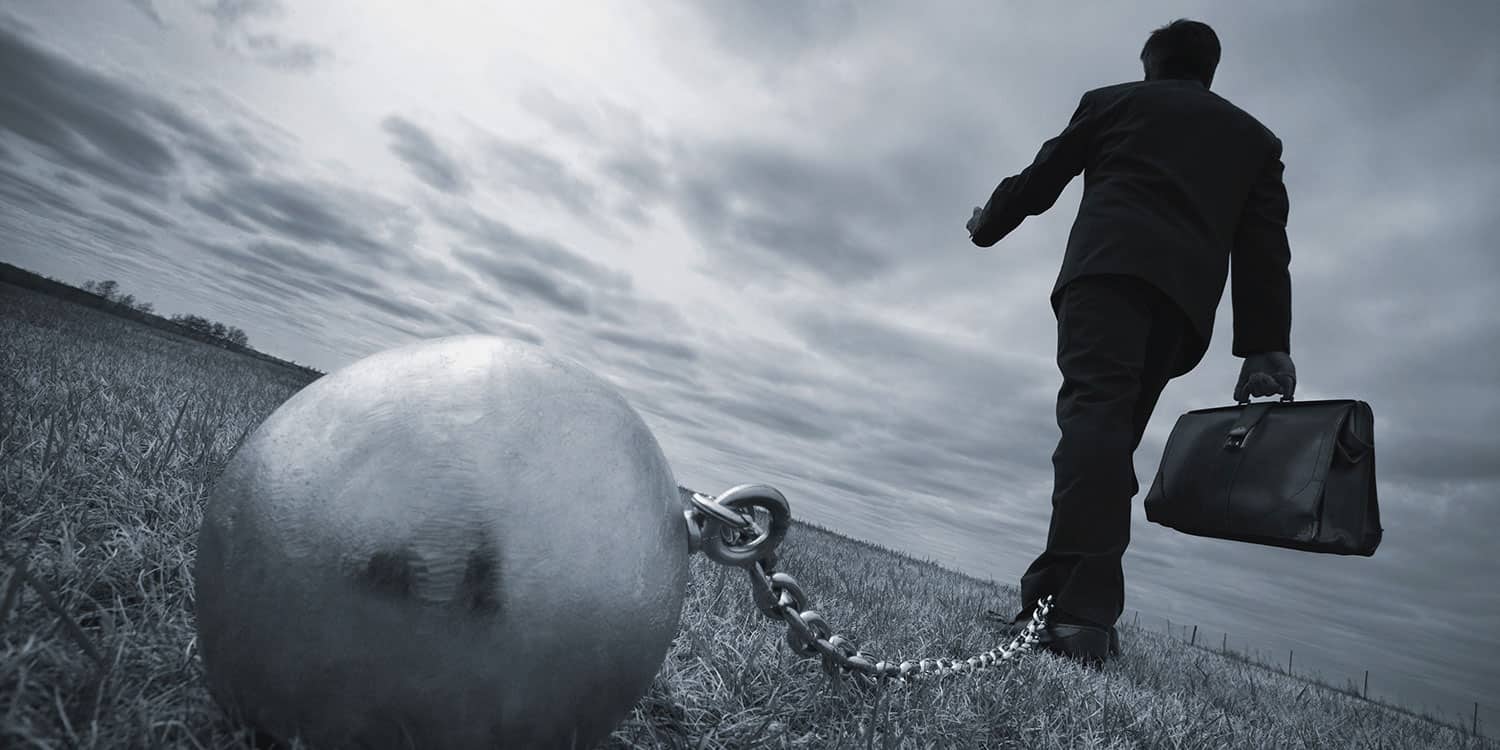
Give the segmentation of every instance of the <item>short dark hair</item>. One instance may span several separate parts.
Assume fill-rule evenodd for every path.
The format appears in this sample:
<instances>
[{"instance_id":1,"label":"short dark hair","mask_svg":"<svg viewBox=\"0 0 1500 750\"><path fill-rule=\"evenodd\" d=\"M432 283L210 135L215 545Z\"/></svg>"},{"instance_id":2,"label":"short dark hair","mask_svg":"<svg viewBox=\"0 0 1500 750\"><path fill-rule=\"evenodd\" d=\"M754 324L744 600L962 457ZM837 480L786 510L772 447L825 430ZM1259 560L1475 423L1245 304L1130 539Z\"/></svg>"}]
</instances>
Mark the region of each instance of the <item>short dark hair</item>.
<instances>
[{"instance_id":1,"label":"short dark hair","mask_svg":"<svg viewBox=\"0 0 1500 750\"><path fill-rule=\"evenodd\" d=\"M1151 32L1142 50L1141 58L1148 80L1165 78L1199 80L1207 87L1211 85L1221 54L1220 42L1212 28L1205 23L1184 19L1178 19Z\"/></svg>"}]
</instances>

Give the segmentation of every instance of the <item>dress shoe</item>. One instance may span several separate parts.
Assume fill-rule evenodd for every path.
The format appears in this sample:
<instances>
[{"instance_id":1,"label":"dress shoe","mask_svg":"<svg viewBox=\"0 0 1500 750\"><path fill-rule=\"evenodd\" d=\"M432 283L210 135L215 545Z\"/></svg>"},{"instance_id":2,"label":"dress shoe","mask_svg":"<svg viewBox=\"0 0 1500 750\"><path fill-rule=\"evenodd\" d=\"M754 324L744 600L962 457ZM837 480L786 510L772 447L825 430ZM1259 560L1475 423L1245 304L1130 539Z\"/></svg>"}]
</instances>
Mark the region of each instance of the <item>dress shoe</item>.
<instances>
[{"instance_id":1,"label":"dress shoe","mask_svg":"<svg viewBox=\"0 0 1500 750\"><path fill-rule=\"evenodd\" d=\"M1018 615L1014 619L1009 619L997 612L990 610L984 614L985 619L1000 623L1000 631L1008 637L1013 637L1023 632L1030 623L1031 619L1029 614ZM1107 627L1108 637L1107 653L1109 658L1118 657L1121 652L1119 644L1118 631L1114 626ZM1068 623L1064 622L1058 624L1065 624L1077 627L1084 627L1097 628L1098 626L1084 625L1080 623Z\"/></svg>"},{"instance_id":2,"label":"dress shoe","mask_svg":"<svg viewBox=\"0 0 1500 750\"><path fill-rule=\"evenodd\" d=\"M1088 625L1079 625L1059 623L1047 625L1040 634L1037 645L1042 649L1064 657L1079 661L1088 666L1097 667L1113 656L1112 647L1114 643L1110 633L1112 629Z\"/></svg>"}]
</instances>

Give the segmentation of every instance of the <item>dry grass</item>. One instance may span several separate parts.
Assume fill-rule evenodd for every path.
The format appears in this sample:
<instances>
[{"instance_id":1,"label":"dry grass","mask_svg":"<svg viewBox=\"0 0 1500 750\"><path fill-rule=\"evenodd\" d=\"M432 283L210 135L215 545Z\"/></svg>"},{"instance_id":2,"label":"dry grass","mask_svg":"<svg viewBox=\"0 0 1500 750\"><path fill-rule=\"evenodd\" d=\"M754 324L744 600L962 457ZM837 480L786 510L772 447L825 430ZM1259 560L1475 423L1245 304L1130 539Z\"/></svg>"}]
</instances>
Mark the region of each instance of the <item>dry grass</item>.
<instances>
[{"instance_id":1,"label":"dry grass","mask_svg":"<svg viewBox=\"0 0 1500 750\"><path fill-rule=\"evenodd\" d=\"M253 735L224 717L207 695L194 639L191 565L206 491L242 437L307 382L305 376L0 283L0 607L0 747L253 747ZM1122 627L1125 655L1099 674L1044 655L995 671L866 692L825 676L816 661L793 658L781 629L752 606L745 576L694 556L681 629L654 685L608 742L610 747L1360 748L1490 748L1454 729L1154 633ZM985 609L1014 610L1016 591L798 523L781 548L778 568L796 576L837 631L884 658L967 657L1001 643L979 616Z\"/></svg>"}]
</instances>

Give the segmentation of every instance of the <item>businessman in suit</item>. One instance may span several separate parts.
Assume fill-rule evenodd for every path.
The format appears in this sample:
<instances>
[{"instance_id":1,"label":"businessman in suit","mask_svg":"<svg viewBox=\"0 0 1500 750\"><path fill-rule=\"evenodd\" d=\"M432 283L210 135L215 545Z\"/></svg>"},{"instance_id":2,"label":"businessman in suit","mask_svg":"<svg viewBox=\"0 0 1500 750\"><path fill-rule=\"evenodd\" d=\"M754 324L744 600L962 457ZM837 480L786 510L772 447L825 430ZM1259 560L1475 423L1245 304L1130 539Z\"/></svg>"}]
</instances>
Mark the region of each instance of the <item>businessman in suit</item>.
<instances>
[{"instance_id":1,"label":"businessman in suit","mask_svg":"<svg viewBox=\"0 0 1500 750\"><path fill-rule=\"evenodd\" d=\"M1166 382L1192 370L1207 351L1217 307L1232 268L1233 354L1244 359L1234 399L1293 392L1296 375L1289 353L1291 297L1286 227L1289 204L1283 181L1282 142L1255 118L1209 90L1220 56L1219 38L1207 24L1181 19L1152 32L1140 53L1146 79L1087 91L1063 133L1044 143L1031 166L1000 183L984 208L975 208L967 227L976 246L991 247L1028 217L1046 212L1075 175L1084 173L1085 189L1050 300L1058 323L1057 361L1063 377L1056 410L1062 435L1053 457L1055 481L1047 545L1021 578L1022 610L1011 625L1024 626L1040 599L1054 594L1054 611L1041 639L1045 649L1095 665L1119 653L1114 625L1124 607L1123 555L1129 542L1132 497L1139 491L1132 458Z\"/></svg>"}]
</instances>

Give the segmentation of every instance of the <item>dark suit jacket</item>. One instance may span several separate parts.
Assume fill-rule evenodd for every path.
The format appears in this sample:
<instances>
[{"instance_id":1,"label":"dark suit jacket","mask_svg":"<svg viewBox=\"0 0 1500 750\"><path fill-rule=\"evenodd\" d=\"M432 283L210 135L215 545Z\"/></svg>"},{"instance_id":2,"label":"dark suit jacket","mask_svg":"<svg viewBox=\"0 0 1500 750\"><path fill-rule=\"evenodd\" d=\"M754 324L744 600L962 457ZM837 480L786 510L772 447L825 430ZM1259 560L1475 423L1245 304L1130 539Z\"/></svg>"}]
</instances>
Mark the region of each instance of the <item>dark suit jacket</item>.
<instances>
[{"instance_id":1,"label":"dark suit jacket","mask_svg":"<svg viewBox=\"0 0 1500 750\"><path fill-rule=\"evenodd\" d=\"M1083 171L1086 185L1051 299L1055 312L1062 288L1076 277L1097 274L1128 274L1150 282L1178 304L1202 340L1191 362L1195 365L1211 338L1215 314L1232 264L1233 354L1239 356L1268 351L1290 352L1291 296L1286 228L1289 205L1283 181L1282 142L1256 119L1194 80L1133 81L1086 92L1065 131L1043 144L1032 166L998 184L973 233L974 244L988 248L1018 226L1025 217L1047 211L1074 176Z\"/></svg>"}]
</instances>

